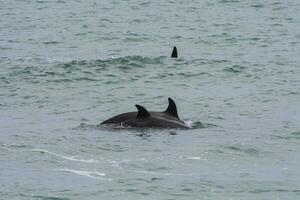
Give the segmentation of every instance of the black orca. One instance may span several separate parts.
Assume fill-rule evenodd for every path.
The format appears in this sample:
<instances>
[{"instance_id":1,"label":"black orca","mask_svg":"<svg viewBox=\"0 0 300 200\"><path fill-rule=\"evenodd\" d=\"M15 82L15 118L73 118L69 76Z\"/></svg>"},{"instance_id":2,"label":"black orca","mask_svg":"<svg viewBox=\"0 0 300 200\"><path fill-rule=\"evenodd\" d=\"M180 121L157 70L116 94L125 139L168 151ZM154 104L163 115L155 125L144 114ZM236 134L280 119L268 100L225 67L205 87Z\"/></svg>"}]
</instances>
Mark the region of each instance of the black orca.
<instances>
[{"instance_id":1,"label":"black orca","mask_svg":"<svg viewBox=\"0 0 300 200\"><path fill-rule=\"evenodd\" d=\"M175 47L174 45L173 50L171 56L173 58L177 58L178 56L176 45Z\"/></svg>"},{"instance_id":2,"label":"black orca","mask_svg":"<svg viewBox=\"0 0 300 200\"><path fill-rule=\"evenodd\" d=\"M177 108L175 103L173 99L169 98L168 99L169 103L168 107L164 112L148 111L147 109L140 105L135 105L138 110L137 112L129 112L121 114L118 115L104 121L100 124L111 124L123 126L136 127L142 127L165 128L189 129L192 127L180 120L180 119L177 112Z\"/></svg>"}]
</instances>

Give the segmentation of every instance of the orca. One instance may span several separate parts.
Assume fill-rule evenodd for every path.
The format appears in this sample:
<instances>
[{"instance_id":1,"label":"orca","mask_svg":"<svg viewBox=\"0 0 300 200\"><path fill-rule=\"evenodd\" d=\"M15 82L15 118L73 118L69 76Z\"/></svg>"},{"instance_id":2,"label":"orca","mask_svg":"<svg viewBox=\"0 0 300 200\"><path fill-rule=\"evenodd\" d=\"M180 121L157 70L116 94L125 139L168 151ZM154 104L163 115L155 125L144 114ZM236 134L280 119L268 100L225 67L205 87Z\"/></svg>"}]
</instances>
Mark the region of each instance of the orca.
<instances>
[{"instance_id":1,"label":"orca","mask_svg":"<svg viewBox=\"0 0 300 200\"><path fill-rule=\"evenodd\" d=\"M101 124L109 124L122 126L129 127L135 127L142 128L140 127L159 128L166 128L187 129L191 129L192 127L188 125L181 120L180 119L177 112L177 108L175 103L173 99L169 98L168 97L169 104L166 110L162 112L152 111L148 111L147 109L140 105L135 105L138 111L136 112L129 112L120 114L113 117L102 122Z\"/></svg>"}]
</instances>

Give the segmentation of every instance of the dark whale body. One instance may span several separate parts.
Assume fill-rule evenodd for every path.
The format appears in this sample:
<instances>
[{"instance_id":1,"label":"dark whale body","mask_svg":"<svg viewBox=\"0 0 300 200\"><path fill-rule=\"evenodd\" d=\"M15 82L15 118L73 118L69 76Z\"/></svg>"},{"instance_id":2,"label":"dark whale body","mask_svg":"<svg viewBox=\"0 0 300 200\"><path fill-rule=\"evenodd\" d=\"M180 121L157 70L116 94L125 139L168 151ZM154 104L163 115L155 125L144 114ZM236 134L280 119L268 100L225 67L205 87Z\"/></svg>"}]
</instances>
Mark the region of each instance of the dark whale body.
<instances>
[{"instance_id":1,"label":"dark whale body","mask_svg":"<svg viewBox=\"0 0 300 200\"><path fill-rule=\"evenodd\" d=\"M143 127L166 128L188 129L192 128L179 119L175 102L170 98L168 98L169 102L169 106L168 107L164 112L148 111L142 106L138 105L136 105L136 106L138 110L137 112L129 112L121 114L120 114L102 122L101 124L111 124L124 126L135 127Z\"/></svg>"}]
</instances>

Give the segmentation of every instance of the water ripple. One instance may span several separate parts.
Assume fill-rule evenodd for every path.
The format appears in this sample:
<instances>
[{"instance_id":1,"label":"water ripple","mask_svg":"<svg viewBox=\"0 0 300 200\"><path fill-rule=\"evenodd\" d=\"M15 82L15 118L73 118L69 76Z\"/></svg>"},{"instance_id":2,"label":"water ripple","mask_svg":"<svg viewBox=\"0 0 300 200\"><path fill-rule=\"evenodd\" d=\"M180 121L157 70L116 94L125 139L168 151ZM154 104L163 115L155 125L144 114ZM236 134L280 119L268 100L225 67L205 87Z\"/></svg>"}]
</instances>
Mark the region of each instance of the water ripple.
<instances>
[{"instance_id":1,"label":"water ripple","mask_svg":"<svg viewBox=\"0 0 300 200\"><path fill-rule=\"evenodd\" d=\"M57 157L68 160L77 162L90 163L98 163L98 160L90 159L82 159L76 158L73 156L67 156L51 152L51 151L40 149L33 149L32 151L34 152L47 153L51 155L57 156Z\"/></svg>"},{"instance_id":2,"label":"water ripple","mask_svg":"<svg viewBox=\"0 0 300 200\"><path fill-rule=\"evenodd\" d=\"M77 170L71 169L55 169L53 170L58 171L67 172L75 174L82 176L88 177L94 179L105 180L110 181L113 179L109 178L103 178L107 175L104 173L103 173L96 171Z\"/></svg>"}]
</instances>

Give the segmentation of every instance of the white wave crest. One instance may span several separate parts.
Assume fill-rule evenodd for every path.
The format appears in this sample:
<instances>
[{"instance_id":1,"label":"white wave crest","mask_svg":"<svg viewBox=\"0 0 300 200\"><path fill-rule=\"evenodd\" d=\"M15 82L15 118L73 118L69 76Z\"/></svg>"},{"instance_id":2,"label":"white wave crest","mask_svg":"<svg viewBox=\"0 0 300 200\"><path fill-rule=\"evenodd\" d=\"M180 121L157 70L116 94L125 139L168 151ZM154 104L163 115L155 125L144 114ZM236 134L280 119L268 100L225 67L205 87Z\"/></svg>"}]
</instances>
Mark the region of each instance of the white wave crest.
<instances>
[{"instance_id":1,"label":"white wave crest","mask_svg":"<svg viewBox=\"0 0 300 200\"><path fill-rule=\"evenodd\" d=\"M157 172L145 171L136 171L134 172L148 174L157 175L172 176L192 176L192 174L188 174L174 173L161 173Z\"/></svg>"},{"instance_id":2,"label":"white wave crest","mask_svg":"<svg viewBox=\"0 0 300 200\"><path fill-rule=\"evenodd\" d=\"M194 160L205 160L203 158L196 156L188 156L186 157L180 157L181 159Z\"/></svg>"},{"instance_id":3,"label":"white wave crest","mask_svg":"<svg viewBox=\"0 0 300 200\"><path fill-rule=\"evenodd\" d=\"M89 171L81 170L65 169L55 169L55 171L60 171L67 172L75 174L82 176L83 176L95 179L106 180L110 181L113 179L107 178L102 178L107 175L105 173L101 173L96 171Z\"/></svg>"}]
</instances>

